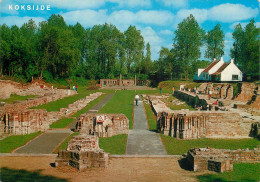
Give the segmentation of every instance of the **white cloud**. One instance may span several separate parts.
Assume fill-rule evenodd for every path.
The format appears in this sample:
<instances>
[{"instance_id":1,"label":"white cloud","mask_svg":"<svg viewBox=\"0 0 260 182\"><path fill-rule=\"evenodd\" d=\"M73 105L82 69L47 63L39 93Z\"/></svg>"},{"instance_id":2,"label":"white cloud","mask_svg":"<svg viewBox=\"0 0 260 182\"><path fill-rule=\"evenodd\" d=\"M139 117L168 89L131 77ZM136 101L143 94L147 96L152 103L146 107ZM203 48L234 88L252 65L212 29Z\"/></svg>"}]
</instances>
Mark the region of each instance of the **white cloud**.
<instances>
[{"instance_id":1,"label":"white cloud","mask_svg":"<svg viewBox=\"0 0 260 182\"><path fill-rule=\"evenodd\" d=\"M196 9L185 9L178 11L177 16L178 18L182 20L186 18L191 14L193 15L198 22L198 23L202 23L207 20L208 12L208 10L204 9L200 9L194 8Z\"/></svg>"},{"instance_id":2,"label":"white cloud","mask_svg":"<svg viewBox=\"0 0 260 182\"><path fill-rule=\"evenodd\" d=\"M62 15L67 23L70 24L74 24L78 22L82 24L83 26L88 27L95 25L102 24L106 22L107 18L107 10L100 10L96 11L92 10L80 10L76 11L72 11L65 13L62 14Z\"/></svg>"},{"instance_id":3,"label":"white cloud","mask_svg":"<svg viewBox=\"0 0 260 182\"><path fill-rule=\"evenodd\" d=\"M173 35L173 31L171 31L167 29L165 30L161 30L159 33L159 34L164 35Z\"/></svg>"},{"instance_id":4,"label":"white cloud","mask_svg":"<svg viewBox=\"0 0 260 182\"><path fill-rule=\"evenodd\" d=\"M119 7L126 7L130 8L139 7L150 7L151 5L151 1L149 0L107 0L109 3L109 1L111 2L118 3L119 5Z\"/></svg>"},{"instance_id":5,"label":"white cloud","mask_svg":"<svg viewBox=\"0 0 260 182\"><path fill-rule=\"evenodd\" d=\"M73 24L77 22L80 22L83 26L88 27L98 24L101 24L106 22L111 23L117 26L120 30L124 30L128 28L130 25L147 24L159 25L160 26L168 25L169 22L173 22L174 16L173 14L168 11L146 11L142 10L135 13L131 11L125 10L115 11L111 14L109 15L107 14L107 10L100 10L96 11L87 9L89 10L84 10L72 11L65 13L62 14L66 22L70 23L68 24Z\"/></svg>"},{"instance_id":6,"label":"white cloud","mask_svg":"<svg viewBox=\"0 0 260 182\"><path fill-rule=\"evenodd\" d=\"M150 27L146 27L142 29L141 28L141 33L144 38L146 44L147 43L149 42L151 47L152 59L154 60L158 58L158 54L164 41L161 37L159 37L155 31Z\"/></svg>"},{"instance_id":7,"label":"white cloud","mask_svg":"<svg viewBox=\"0 0 260 182\"><path fill-rule=\"evenodd\" d=\"M137 12L135 18L137 22L147 24L163 25L168 25L169 23L173 21L174 17L172 13L168 11L146 11L140 10L142 11Z\"/></svg>"},{"instance_id":8,"label":"white cloud","mask_svg":"<svg viewBox=\"0 0 260 182\"><path fill-rule=\"evenodd\" d=\"M236 22L232 24L228 27L231 29L234 29L236 25L238 25L240 23L242 27L244 27L250 22L241 22L243 23L240 22ZM260 22L255 22L255 26L259 28L260 26Z\"/></svg>"},{"instance_id":9,"label":"white cloud","mask_svg":"<svg viewBox=\"0 0 260 182\"><path fill-rule=\"evenodd\" d=\"M232 32L227 32L225 35L225 39L228 40L233 40Z\"/></svg>"},{"instance_id":10,"label":"white cloud","mask_svg":"<svg viewBox=\"0 0 260 182\"><path fill-rule=\"evenodd\" d=\"M188 1L186 0L156 0L159 2L163 1L161 2L163 2L165 6L170 6L176 8L183 8L188 6Z\"/></svg>"},{"instance_id":11,"label":"white cloud","mask_svg":"<svg viewBox=\"0 0 260 182\"><path fill-rule=\"evenodd\" d=\"M5 24L9 26L16 25L19 27L20 27L25 23L29 21L31 19L33 19L38 26L39 22L46 21L44 18L40 17L32 17L24 16L26 17L12 16L5 16L7 17L2 17L1 20L1 24Z\"/></svg>"},{"instance_id":12,"label":"white cloud","mask_svg":"<svg viewBox=\"0 0 260 182\"><path fill-rule=\"evenodd\" d=\"M258 14L258 10L257 8L253 9L240 4L235 4L225 3L227 4L222 4L214 7L210 9L208 13L209 19L218 21L223 22L232 22L241 20L245 20L256 16Z\"/></svg>"}]
</instances>

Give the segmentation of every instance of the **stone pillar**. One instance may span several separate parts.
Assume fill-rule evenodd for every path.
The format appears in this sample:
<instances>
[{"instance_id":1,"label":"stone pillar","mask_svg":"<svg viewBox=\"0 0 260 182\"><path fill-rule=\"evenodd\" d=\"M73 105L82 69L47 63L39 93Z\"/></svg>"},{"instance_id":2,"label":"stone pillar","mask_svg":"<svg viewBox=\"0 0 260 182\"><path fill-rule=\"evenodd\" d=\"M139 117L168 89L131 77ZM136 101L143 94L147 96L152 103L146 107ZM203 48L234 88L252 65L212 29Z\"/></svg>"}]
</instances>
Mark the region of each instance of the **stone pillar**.
<instances>
[{"instance_id":1,"label":"stone pillar","mask_svg":"<svg viewBox=\"0 0 260 182\"><path fill-rule=\"evenodd\" d=\"M122 86L122 75L120 73L120 79L119 86Z\"/></svg>"},{"instance_id":2,"label":"stone pillar","mask_svg":"<svg viewBox=\"0 0 260 182\"><path fill-rule=\"evenodd\" d=\"M135 76L135 87L136 85L136 74Z\"/></svg>"}]
</instances>

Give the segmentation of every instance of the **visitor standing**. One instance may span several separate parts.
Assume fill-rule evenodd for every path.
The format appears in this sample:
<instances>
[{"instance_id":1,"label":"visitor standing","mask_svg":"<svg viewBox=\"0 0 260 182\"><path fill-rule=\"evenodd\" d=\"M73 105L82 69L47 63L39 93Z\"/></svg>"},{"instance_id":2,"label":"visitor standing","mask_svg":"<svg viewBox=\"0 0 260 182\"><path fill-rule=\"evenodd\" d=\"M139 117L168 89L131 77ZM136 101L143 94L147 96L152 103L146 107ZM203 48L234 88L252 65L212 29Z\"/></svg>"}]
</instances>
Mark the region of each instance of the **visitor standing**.
<instances>
[{"instance_id":1,"label":"visitor standing","mask_svg":"<svg viewBox=\"0 0 260 182\"><path fill-rule=\"evenodd\" d=\"M162 87L160 87L160 94L162 94Z\"/></svg>"},{"instance_id":2,"label":"visitor standing","mask_svg":"<svg viewBox=\"0 0 260 182\"><path fill-rule=\"evenodd\" d=\"M76 85L75 89L76 87L76 92L78 88L78 85Z\"/></svg>"},{"instance_id":3,"label":"visitor standing","mask_svg":"<svg viewBox=\"0 0 260 182\"><path fill-rule=\"evenodd\" d=\"M174 94L175 89L176 88L172 87L172 94Z\"/></svg>"},{"instance_id":4,"label":"visitor standing","mask_svg":"<svg viewBox=\"0 0 260 182\"><path fill-rule=\"evenodd\" d=\"M139 95L137 93L135 97L136 105L137 107L138 105Z\"/></svg>"},{"instance_id":5,"label":"visitor standing","mask_svg":"<svg viewBox=\"0 0 260 182\"><path fill-rule=\"evenodd\" d=\"M75 90L75 85L73 85L73 90Z\"/></svg>"}]
</instances>

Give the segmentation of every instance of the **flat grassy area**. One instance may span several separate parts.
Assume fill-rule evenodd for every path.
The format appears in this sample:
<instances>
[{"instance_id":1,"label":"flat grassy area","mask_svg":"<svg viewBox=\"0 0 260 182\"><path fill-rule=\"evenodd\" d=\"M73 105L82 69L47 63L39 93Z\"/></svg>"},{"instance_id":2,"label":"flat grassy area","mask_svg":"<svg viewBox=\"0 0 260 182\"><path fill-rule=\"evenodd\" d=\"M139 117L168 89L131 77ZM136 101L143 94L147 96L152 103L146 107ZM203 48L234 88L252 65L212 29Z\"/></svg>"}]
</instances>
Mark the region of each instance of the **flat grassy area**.
<instances>
[{"instance_id":1,"label":"flat grassy area","mask_svg":"<svg viewBox=\"0 0 260 182\"><path fill-rule=\"evenodd\" d=\"M69 97L66 97L62 99L60 99L56 101L50 102L46 104L35 107L30 108L32 109L45 109L49 112L54 111L59 111L61 107L62 108L67 108L69 104L71 104L78 100L83 98L92 93L97 92L97 90L85 90L81 92L78 92L80 93Z\"/></svg>"},{"instance_id":2,"label":"flat grassy area","mask_svg":"<svg viewBox=\"0 0 260 182\"><path fill-rule=\"evenodd\" d=\"M144 105L145 109L148 122L149 128L149 130L153 131L157 131L157 123L156 116L155 116L149 103L142 102L144 103Z\"/></svg>"},{"instance_id":3,"label":"flat grassy area","mask_svg":"<svg viewBox=\"0 0 260 182\"><path fill-rule=\"evenodd\" d=\"M170 106L170 109L175 110L187 109L191 110L195 110L196 109L192 107L185 102L180 100L175 97L171 95L170 95L168 99L162 99L163 103L164 101L169 108Z\"/></svg>"},{"instance_id":4,"label":"flat grassy area","mask_svg":"<svg viewBox=\"0 0 260 182\"><path fill-rule=\"evenodd\" d=\"M25 135L15 135L9 136L0 141L0 153L9 153L15 149L26 144L28 142L37 136L41 134L41 132L35 132L37 133L33 133Z\"/></svg>"},{"instance_id":5,"label":"flat grassy area","mask_svg":"<svg viewBox=\"0 0 260 182\"><path fill-rule=\"evenodd\" d=\"M20 96L20 95L13 94L9 97L11 98L0 100L0 102L5 102L11 104L15 101L23 101L29 98L35 98L35 95Z\"/></svg>"},{"instance_id":6,"label":"flat grassy area","mask_svg":"<svg viewBox=\"0 0 260 182\"><path fill-rule=\"evenodd\" d=\"M68 143L71 139L74 135L75 136L79 135L79 132L75 132L73 133L69 136L55 149L53 153L58 153L59 150L66 150L67 149Z\"/></svg>"},{"instance_id":7,"label":"flat grassy area","mask_svg":"<svg viewBox=\"0 0 260 182\"><path fill-rule=\"evenodd\" d=\"M119 134L121 135L116 135L111 137L101 138L99 138L99 145L102 150L103 148L105 152L109 152L110 154L119 155L125 154L127 141L127 135L125 134Z\"/></svg>"},{"instance_id":8,"label":"flat grassy area","mask_svg":"<svg viewBox=\"0 0 260 182\"><path fill-rule=\"evenodd\" d=\"M243 182L256 182L260 181L260 173L259 171L260 167L260 163L254 163L256 164L250 163L235 163L233 167L234 169L233 171L229 172L225 172L221 174L211 174L198 176L199 181L204 182L226 182L230 181Z\"/></svg>"},{"instance_id":9,"label":"flat grassy area","mask_svg":"<svg viewBox=\"0 0 260 182\"><path fill-rule=\"evenodd\" d=\"M70 118L63 118L55 122L50 125L50 128L64 128L69 125L69 124L75 120L76 119Z\"/></svg>"},{"instance_id":10,"label":"flat grassy area","mask_svg":"<svg viewBox=\"0 0 260 182\"><path fill-rule=\"evenodd\" d=\"M133 104L135 93L133 90L119 90L121 91L117 91L115 94L108 102L98 113L122 113L126 115L126 116L129 120L129 128L132 129L133 127Z\"/></svg>"},{"instance_id":11,"label":"flat grassy area","mask_svg":"<svg viewBox=\"0 0 260 182\"><path fill-rule=\"evenodd\" d=\"M173 137L162 135L161 134L161 138L164 145L169 155L181 155L185 153L191 148L196 148L198 147L203 148L208 147L220 149L234 149L232 150L239 149L245 149L247 148L252 149L257 147L260 143L257 139L209 139L207 138L203 139L185 140L179 139L179 140Z\"/></svg>"}]
</instances>

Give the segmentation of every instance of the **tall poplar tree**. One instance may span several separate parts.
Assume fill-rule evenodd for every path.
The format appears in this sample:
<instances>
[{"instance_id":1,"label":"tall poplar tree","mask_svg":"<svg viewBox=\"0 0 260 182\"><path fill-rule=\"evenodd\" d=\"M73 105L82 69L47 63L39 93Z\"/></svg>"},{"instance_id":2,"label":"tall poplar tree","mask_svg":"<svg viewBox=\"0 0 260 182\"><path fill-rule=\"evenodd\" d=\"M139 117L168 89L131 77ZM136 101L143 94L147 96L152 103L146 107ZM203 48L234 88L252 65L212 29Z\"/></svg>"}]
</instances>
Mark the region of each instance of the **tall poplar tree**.
<instances>
[{"instance_id":1,"label":"tall poplar tree","mask_svg":"<svg viewBox=\"0 0 260 182\"><path fill-rule=\"evenodd\" d=\"M214 28L207 33L206 38L206 44L207 48L205 53L205 57L208 58L210 58L212 60L215 58L219 60L224 54L224 34L222 30L221 29L221 25L219 24L217 24Z\"/></svg>"},{"instance_id":2,"label":"tall poplar tree","mask_svg":"<svg viewBox=\"0 0 260 182\"><path fill-rule=\"evenodd\" d=\"M178 28L175 32L175 36L173 46L175 50L176 56L177 59L181 62L183 70L184 71L186 80L187 80L191 71L191 67L192 63L198 59L201 55L200 49L203 44L203 41L205 34L203 30L200 27L193 15L191 13L191 15L178 24Z\"/></svg>"}]
</instances>

